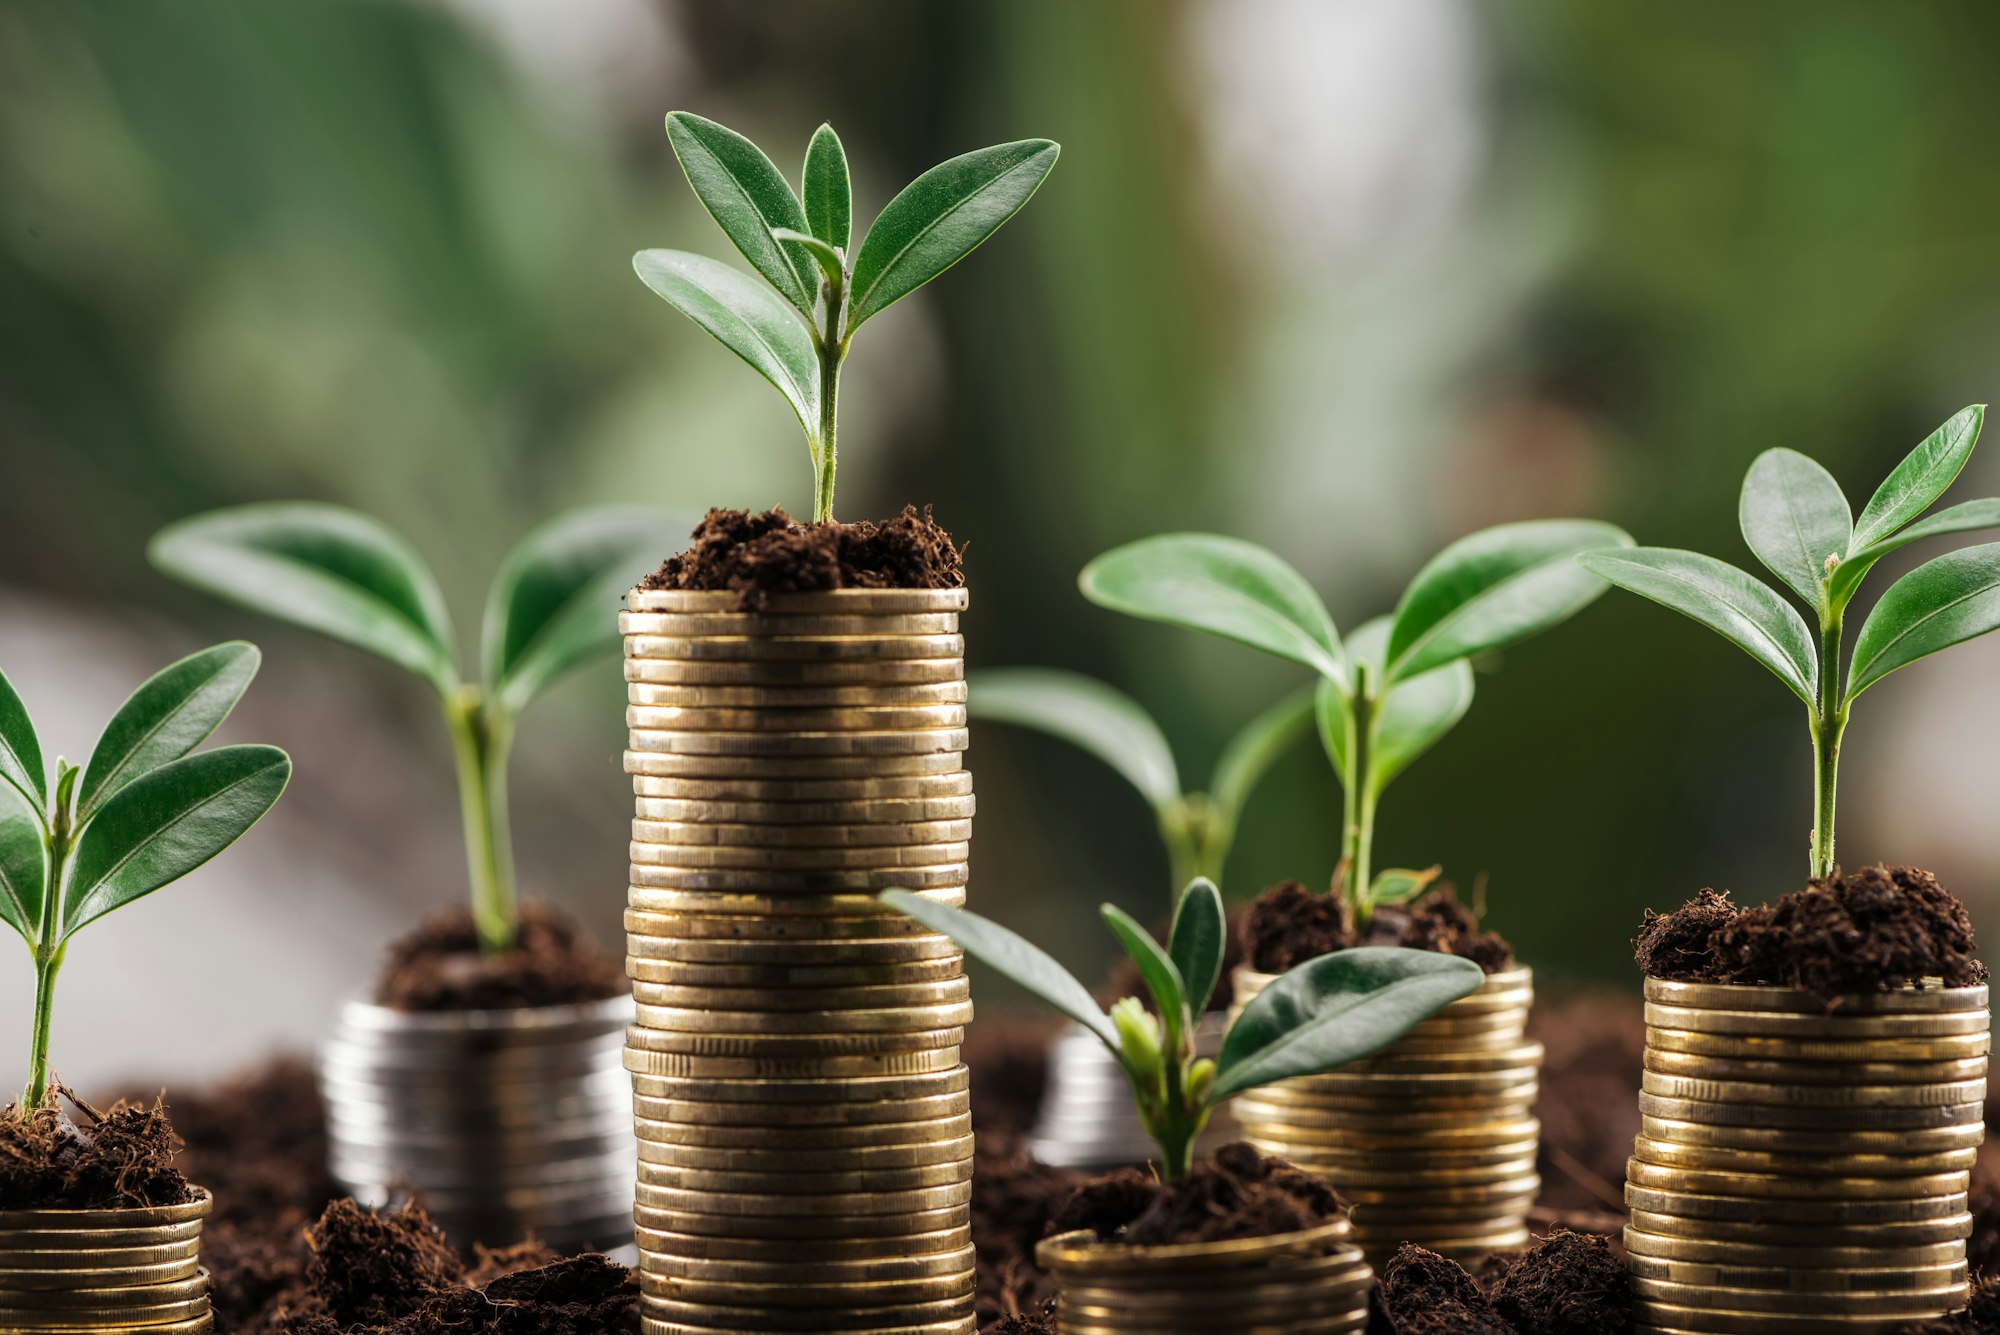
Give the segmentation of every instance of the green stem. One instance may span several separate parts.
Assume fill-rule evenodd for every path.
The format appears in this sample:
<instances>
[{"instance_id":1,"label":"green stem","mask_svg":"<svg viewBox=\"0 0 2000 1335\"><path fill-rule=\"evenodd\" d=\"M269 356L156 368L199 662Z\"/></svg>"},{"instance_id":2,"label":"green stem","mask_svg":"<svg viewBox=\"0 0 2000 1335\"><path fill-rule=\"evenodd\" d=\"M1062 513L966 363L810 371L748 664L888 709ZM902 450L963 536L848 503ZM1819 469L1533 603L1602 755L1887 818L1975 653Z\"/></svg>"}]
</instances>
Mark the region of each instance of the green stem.
<instances>
[{"instance_id":1,"label":"green stem","mask_svg":"<svg viewBox=\"0 0 2000 1335\"><path fill-rule=\"evenodd\" d=\"M1373 735L1375 727L1375 705L1371 696L1366 666L1357 668L1357 678L1346 721L1346 748L1349 761L1347 782L1343 786L1344 829L1342 859L1347 871L1348 902L1354 906L1358 923L1365 925L1372 910L1367 898L1372 872L1372 842L1378 795L1371 780Z\"/></svg>"},{"instance_id":2,"label":"green stem","mask_svg":"<svg viewBox=\"0 0 2000 1335\"><path fill-rule=\"evenodd\" d=\"M820 418L815 452L817 464L814 505L814 523L833 523L833 500L838 456L837 421L839 371L847 347L840 328L846 283L829 281L822 286L826 312L825 329L817 341L820 360Z\"/></svg>"},{"instance_id":3,"label":"green stem","mask_svg":"<svg viewBox=\"0 0 2000 1335\"><path fill-rule=\"evenodd\" d=\"M1811 875L1818 880L1830 877L1834 869L1836 790L1840 745L1847 719L1847 708L1842 698L1840 678L1842 615L1838 610L1822 615L1820 653L1820 699L1811 719L1815 764L1815 818L1810 847Z\"/></svg>"},{"instance_id":4,"label":"green stem","mask_svg":"<svg viewBox=\"0 0 2000 1335\"><path fill-rule=\"evenodd\" d=\"M470 880L472 912L482 948L488 954L502 953L516 945L518 915L507 794L507 767L512 728L477 685L461 686L447 701L445 712L454 746Z\"/></svg>"},{"instance_id":5,"label":"green stem","mask_svg":"<svg viewBox=\"0 0 2000 1335\"><path fill-rule=\"evenodd\" d=\"M73 840L72 820L67 789L59 790L54 817L47 840L47 868L38 934L34 947L36 993L27 1084L21 1104L24 1114L37 1110L48 1101L50 1073L49 1065L54 989L66 950L59 940L59 911L65 871Z\"/></svg>"}]
</instances>

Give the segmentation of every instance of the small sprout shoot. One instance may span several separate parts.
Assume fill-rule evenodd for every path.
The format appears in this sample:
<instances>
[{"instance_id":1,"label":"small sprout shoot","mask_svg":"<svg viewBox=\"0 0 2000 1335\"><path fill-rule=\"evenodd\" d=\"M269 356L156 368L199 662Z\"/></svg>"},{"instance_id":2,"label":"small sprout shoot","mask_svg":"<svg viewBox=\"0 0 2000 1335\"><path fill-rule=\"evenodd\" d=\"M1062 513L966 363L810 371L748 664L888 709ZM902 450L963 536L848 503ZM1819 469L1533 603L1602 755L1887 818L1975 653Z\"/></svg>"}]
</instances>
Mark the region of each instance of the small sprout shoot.
<instances>
[{"instance_id":1,"label":"small sprout shoot","mask_svg":"<svg viewBox=\"0 0 2000 1335\"><path fill-rule=\"evenodd\" d=\"M56 758L54 784L49 783L41 745L26 708L4 673L0 673L0 903L0 918L23 937L34 961L36 984L27 1085L20 1107L24 1116L48 1104L51 1082L49 1055L55 984L72 937L88 924L182 878L233 844L273 806L289 780L292 765L283 750L263 745L232 745L194 753L236 706L261 661L254 645L223 643L169 665L140 686L111 717L84 767Z\"/></svg>"},{"instance_id":2,"label":"small sprout shoot","mask_svg":"<svg viewBox=\"0 0 2000 1335\"><path fill-rule=\"evenodd\" d=\"M1101 914L1137 967L1154 1002L1150 1009L1136 997L1122 998L1105 1014L1080 981L1025 938L976 914L937 903L911 891L887 891L882 898L1088 1029L1105 1045L1128 1078L1141 1122L1161 1152L1161 1171L1170 1181L1186 1177L1192 1166L1194 1146L1215 1107L1236 1094L1281 1080L1321 1073L1376 1054L1440 1009L1482 987L1486 975L1472 960L1427 951L1363 946L1320 957L1283 975L1245 1006L1227 1032L1218 1059L1194 1056L1195 1018L1205 1011L1222 970L1227 933L1221 896L1211 881L1197 880L1181 895L1166 948L1115 906L1104 905Z\"/></svg>"},{"instance_id":3,"label":"small sprout shoot","mask_svg":"<svg viewBox=\"0 0 2000 1335\"><path fill-rule=\"evenodd\" d=\"M857 247L853 245L851 184L844 149L831 127L823 124L808 144L800 196L764 152L743 135L690 112L674 111L665 119L669 140L698 199L764 283L726 264L686 251L657 249L637 253L633 267L644 283L756 370L786 398L804 430L815 474L813 522L832 523L838 451L838 378L854 334L864 322L966 257L1025 204L1055 165L1060 147L1049 140L1026 140L967 152L923 173L885 206Z\"/></svg>"},{"instance_id":4,"label":"small sprout shoot","mask_svg":"<svg viewBox=\"0 0 2000 1335\"><path fill-rule=\"evenodd\" d=\"M1810 876L1825 879L1835 868L1835 810L1840 742L1856 697L1894 670L2000 627L2000 543L1963 548L1919 566L1887 589L1863 622L1842 680L1841 660L1846 614L1864 578L1880 558L1921 539L2000 526L2000 498L1966 501L1913 524L1947 489L1968 461L1983 423L1984 404L1962 409L1918 445L1887 477L1856 519L1839 483L1817 462L1791 449L1773 448L1757 456L1743 480L1738 523L1753 554L1815 617L1811 625L1768 584L1723 561L1691 551L1655 548L1590 553L1580 558L1583 566L1612 583L1682 613L1722 635L1776 675L1804 703L1814 758L1815 806L1809 850Z\"/></svg>"}]
</instances>

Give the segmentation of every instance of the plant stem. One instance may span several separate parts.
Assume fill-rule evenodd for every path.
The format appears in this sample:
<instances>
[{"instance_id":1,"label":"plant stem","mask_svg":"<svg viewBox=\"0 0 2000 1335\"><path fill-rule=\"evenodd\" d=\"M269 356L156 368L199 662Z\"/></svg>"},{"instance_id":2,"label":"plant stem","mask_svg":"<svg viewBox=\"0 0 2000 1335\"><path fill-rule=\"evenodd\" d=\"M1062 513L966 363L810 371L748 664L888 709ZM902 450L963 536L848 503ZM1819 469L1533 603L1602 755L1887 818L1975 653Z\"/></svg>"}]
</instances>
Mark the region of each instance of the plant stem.
<instances>
[{"instance_id":1,"label":"plant stem","mask_svg":"<svg viewBox=\"0 0 2000 1335\"><path fill-rule=\"evenodd\" d=\"M43 1107L48 1099L50 1043L55 982L66 952L59 940L59 911L65 871L73 840L72 821L67 790L59 790L54 818L47 839L47 868L38 934L33 953L36 973L36 996L32 1030L28 1081L21 1105L24 1115Z\"/></svg>"},{"instance_id":2,"label":"plant stem","mask_svg":"<svg viewBox=\"0 0 2000 1335\"><path fill-rule=\"evenodd\" d=\"M820 360L820 413L813 522L833 523L833 499L837 465L837 415L839 371L847 347L840 329L845 293L845 283L828 280L822 285L826 314L824 331L817 341Z\"/></svg>"},{"instance_id":3,"label":"plant stem","mask_svg":"<svg viewBox=\"0 0 2000 1335\"><path fill-rule=\"evenodd\" d=\"M518 916L507 794L507 764L511 741L511 723L496 710L480 686L463 685L447 700L445 714L454 745L471 890L471 907L482 950L491 955L511 949L516 943Z\"/></svg>"},{"instance_id":4,"label":"plant stem","mask_svg":"<svg viewBox=\"0 0 2000 1335\"><path fill-rule=\"evenodd\" d=\"M1836 789L1840 745L1848 715L1841 691L1841 667L1842 613L1837 610L1822 615L1820 645L1820 700L1811 720L1815 762L1815 817L1810 846L1811 875L1816 879L1828 878L1834 870Z\"/></svg>"},{"instance_id":5,"label":"plant stem","mask_svg":"<svg viewBox=\"0 0 2000 1335\"><path fill-rule=\"evenodd\" d=\"M1344 830L1342 860L1347 870L1348 901L1354 908L1358 923L1365 925L1372 910L1367 898L1371 882L1373 829L1378 796L1371 779L1372 743L1376 719L1366 665L1359 665L1346 723L1347 780L1343 785Z\"/></svg>"}]
</instances>

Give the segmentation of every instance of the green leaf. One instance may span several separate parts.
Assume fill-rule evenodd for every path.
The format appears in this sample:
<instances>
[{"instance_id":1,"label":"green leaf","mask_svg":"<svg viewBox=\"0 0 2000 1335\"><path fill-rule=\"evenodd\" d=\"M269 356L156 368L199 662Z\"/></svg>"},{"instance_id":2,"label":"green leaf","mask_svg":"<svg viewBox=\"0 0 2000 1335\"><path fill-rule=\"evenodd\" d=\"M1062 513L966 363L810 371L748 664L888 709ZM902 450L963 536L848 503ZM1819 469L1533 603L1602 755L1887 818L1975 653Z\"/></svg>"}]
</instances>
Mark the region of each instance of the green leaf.
<instances>
[{"instance_id":1,"label":"green leaf","mask_svg":"<svg viewBox=\"0 0 2000 1335\"><path fill-rule=\"evenodd\" d=\"M617 655L622 644L616 616L620 598L653 566L673 535L691 530L692 522L663 510L633 506L612 506L566 513L525 536L504 561L488 596L483 637L486 679L504 711L517 716L538 693L561 674L592 659Z\"/></svg>"},{"instance_id":2,"label":"green leaf","mask_svg":"<svg viewBox=\"0 0 2000 1335\"><path fill-rule=\"evenodd\" d=\"M107 798L136 777L191 752L215 731L235 707L257 672L262 657L254 645L239 641L214 646L167 666L143 684L120 707L102 732L83 774L78 794L78 822L86 820Z\"/></svg>"},{"instance_id":3,"label":"green leaf","mask_svg":"<svg viewBox=\"0 0 2000 1335\"><path fill-rule=\"evenodd\" d=\"M8 923L32 946L36 944L46 887L47 867L42 828L38 816L30 811L23 798L0 788L0 919Z\"/></svg>"},{"instance_id":4,"label":"green leaf","mask_svg":"<svg viewBox=\"0 0 2000 1335\"><path fill-rule=\"evenodd\" d=\"M1210 1104L1278 1080L1321 1073L1374 1054L1447 1005L1479 989L1485 976L1479 965L1467 959L1433 952L1395 948L1367 947L1339 951L1315 959L1286 973L1249 1003L1225 1036Z\"/></svg>"},{"instance_id":5,"label":"green leaf","mask_svg":"<svg viewBox=\"0 0 2000 1335\"><path fill-rule=\"evenodd\" d=\"M1953 482L1966 463L1976 443L1983 421L1984 405L1973 405L1961 410L1931 434L1895 468L1867 504L1855 526L1852 547L1858 551L1891 534L1929 507Z\"/></svg>"},{"instance_id":6,"label":"green leaf","mask_svg":"<svg viewBox=\"0 0 2000 1335\"><path fill-rule=\"evenodd\" d=\"M1182 979L1190 1013L1197 1018L1206 1012L1222 974L1227 948L1227 922L1220 893L1214 882L1199 876L1185 888L1176 907L1169 939L1168 954Z\"/></svg>"},{"instance_id":7,"label":"green leaf","mask_svg":"<svg viewBox=\"0 0 2000 1335\"><path fill-rule=\"evenodd\" d=\"M1632 546L1632 538L1613 525L1586 520L1547 520L1501 525L1472 534L1446 547L1418 573L1396 609L1386 656L1388 681L1406 680L1453 661L1501 648L1562 622L1601 595L1604 586L1574 562L1579 553Z\"/></svg>"},{"instance_id":8,"label":"green leaf","mask_svg":"<svg viewBox=\"0 0 2000 1335\"><path fill-rule=\"evenodd\" d=\"M1368 779L1378 795L1392 780L1457 725L1470 708L1476 687L1470 662L1461 659L1411 679L1395 683L1378 706ZM1351 781L1346 744L1349 699L1329 683L1322 683L1316 697L1316 712L1322 741L1344 785ZM1390 622L1379 617L1358 628L1346 639L1349 663L1367 665L1371 681L1379 682Z\"/></svg>"},{"instance_id":9,"label":"green leaf","mask_svg":"<svg viewBox=\"0 0 2000 1335\"><path fill-rule=\"evenodd\" d=\"M1084 675L1052 669L1004 668L979 671L970 677L967 712L973 719L1022 725L1058 737L1094 755L1114 769L1158 809L1176 802L1182 796L1174 759L1163 732L1138 703L1111 686Z\"/></svg>"},{"instance_id":10,"label":"green leaf","mask_svg":"<svg viewBox=\"0 0 2000 1335\"><path fill-rule=\"evenodd\" d=\"M1333 621L1308 581L1274 553L1249 542L1213 534L1177 533L1145 538L1100 555L1083 569L1078 581L1085 596L1099 605L1134 616L1200 630L1303 664L1346 686L1347 672Z\"/></svg>"},{"instance_id":11,"label":"green leaf","mask_svg":"<svg viewBox=\"0 0 2000 1335\"><path fill-rule=\"evenodd\" d=\"M1856 551L1835 570L1831 583L1831 595L1836 602L1844 605L1857 589L1863 578L1878 560L1892 552L1919 540L1961 532L2000 527L2000 499L1981 499L1960 503Z\"/></svg>"},{"instance_id":12,"label":"green leaf","mask_svg":"<svg viewBox=\"0 0 2000 1335\"><path fill-rule=\"evenodd\" d=\"M64 899L64 940L88 923L181 878L226 849L252 827L277 800L289 779L292 764L283 751L267 745L227 746L179 759L139 776L108 798L78 840Z\"/></svg>"},{"instance_id":13,"label":"green leaf","mask_svg":"<svg viewBox=\"0 0 2000 1335\"><path fill-rule=\"evenodd\" d=\"M1435 865L1423 870L1396 868L1383 870L1376 875L1365 895L1366 902L1372 907L1405 904L1415 899L1437 881L1441 874L1441 866Z\"/></svg>"},{"instance_id":14,"label":"green leaf","mask_svg":"<svg viewBox=\"0 0 2000 1335\"><path fill-rule=\"evenodd\" d=\"M1139 971L1153 999L1165 1027L1168 1050L1177 1052L1192 1021L1188 987L1173 960L1141 925L1112 903L1099 906L1101 915Z\"/></svg>"},{"instance_id":15,"label":"green leaf","mask_svg":"<svg viewBox=\"0 0 2000 1335\"><path fill-rule=\"evenodd\" d=\"M781 241L795 243L807 251L814 259L823 275L829 282L842 283L845 279L845 258L840 250L807 233L796 232L785 228L773 229L773 236Z\"/></svg>"},{"instance_id":16,"label":"green leaf","mask_svg":"<svg viewBox=\"0 0 2000 1335\"><path fill-rule=\"evenodd\" d=\"M890 890L880 896L885 903L957 943L967 953L1035 995L1072 1020L1089 1029L1116 1054L1120 1049L1116 1029L1084 986L1050 956L1018 934L979 915L933 902L909 891Z\"/></svg>"},{"instance_id":17,"label":"green leaf","mask_svg":"<svg viewBox=\"0 0 2000 1335\"><path fill-rule=\"evenodd\" d=\"M375 654L428 679L443 694L457 686L449 618L436 583L424 563L402 539L374 519L342 506L305 502L248 505L211 512L171 524L154 536L147 553L155 567L180 581L242 606Z\"/></svg>"},{"instance_id":18,"label":"green leaf","mask_svg":"<svg viewBox=\"0 0 2000 1335\"><path fill-rule=\"evenodd\" d=\"M47 802L45 765L37 734L24 703L4 672L0 670L0 777L16 790L40 813Z\"/></svg>"},{"instance_id":19,"label":"green leaf","mask_svg":"<svg viewBox=\"0 0 2000 1335\"><path fill-rule=\"evenodd\" d=\"M1888 674L1926 656L2000 628L2000 544L1988 544L1946 554L1918 567L1889 587L1867 617L1855 643L1847 687L1849 701Z\"/></svg>"},{"instance_id":20,"label":"green leaf","mask_svg":"<svg viewBox=\"0 0 2000 1335\"><path fill-rule=\"evenodd\" d=\"M1209 797L1219 820L1233 833L1252 792L1269 768L1312 728L1314 689L1307 686L1287 696L1254 718L1230 740L1218 760L1210 780Z\"/></svg>"},{"instance_id":21,"label":"green leaf","mask_svg":"<svg viewBox=\"0 0 2000 1335\"><path fill-rule=\"evenodd\" d=\"M1845 560L1854 533L1850 506L1836 480L1815 461L1796 451L1779 448L1760 453L1745 476L1739 500L1739 522L1744 539L1761 563L1818 612L1828 607L1828 559Z\"/></svg>"},{"instance_id":22,"label":"green leaf","mask_svg":"<svg viewBox=\"0 0 2000 1335\"><path fill-rule=\"evenodd\" d=\"M750 365L786 397L809 437L818 438L819 361L809 331L767 290L733 268L702 256L675 250L647 250L634 256L634 270L645 284Z\"/></svg>"},{"instance_id":23,"label":"green leaf","mask_svg":"<svg viewBox=\"0 0 2000 1335\"><path fill-rule=\"evenodd\" d=\"M851 244L851 184L849 167L840 139L829 124L821 124L809 143L802 176L804 209L812 234L828 245L844 252Z\"/></svg>"},{"instance_id":24,"label":"green leaf","mask_svg":"<svg viewBox=\"0 0 2000 1335\"><path fill-rule=\"evenodd\" d=\"M1578 558L1586 568L1612 583L1675 610L1715 630L1777 675L1809 708L1818 709L1816 695L1820 668L1810 629L1794 609L1766 585L1732 565L1698 553L1663 548L1640 548L1625 552L1598 552Z\"/></svg>"},{"instance_id":25,"label":"green leaf","mask_svg":"<svg viewBox=\"0 0 2000 1335\"><path fill-rule=\"evenodd\" d=\"M855 258L849 324L850 330L946 270L974 250L1026 203L1054 166L1061 149L1049 140L1033 139L976 150L929 169L891 200L871 226Z\"/></svg>"},{"instance_id":26,"label":"green leaf","mask_svg":"<svg viewBox=\"0 0 2000 1335\"><path fill-rule=\"evenodd\" d=\"M783 228L802 233L810 231L805 212L789 184L768 157L749 139L711 120L681 110L667 115L666 126L671 144L698 199L744 257L790 302L810 319L819 290L814 261L802 247L775 239L771 229Z\"/></svg>"}]
</instances>

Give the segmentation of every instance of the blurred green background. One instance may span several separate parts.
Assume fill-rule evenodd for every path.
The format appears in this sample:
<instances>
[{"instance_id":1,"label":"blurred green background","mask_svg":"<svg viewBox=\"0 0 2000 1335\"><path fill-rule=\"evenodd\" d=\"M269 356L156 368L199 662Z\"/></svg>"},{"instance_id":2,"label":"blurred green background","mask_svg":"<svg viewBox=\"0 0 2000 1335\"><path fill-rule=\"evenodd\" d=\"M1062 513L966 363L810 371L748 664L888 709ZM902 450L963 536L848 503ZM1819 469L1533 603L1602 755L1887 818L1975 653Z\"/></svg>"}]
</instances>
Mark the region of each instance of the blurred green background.
<instances>
[{"instance_id":1,"label":"blurred green background","mask_svg":"<svg viewBox=\"0 0 2000 1335\"><path fill-rule=\"evenodd\" d=\"M447 749L424 690L387 667L202 601L150 573L140 552L158 524L222 502L306 496L358 504L411 534L472 624L479 590L512 538L550 511L600 500L805 508L811 473L781 399L632 278L629 254L651 244L729 253L673 163L660 118L682 105L748 132L791 173L822 118L846 139L863 220L921 168L968 147L1037 134L1063 142L1062 164L1032 205L975 258L877 323L850 363L842 517L927 502L970 548L974 664L1059 664L1118 682L1162 718L1194 778L1233 729L1299 679L1253 654L1097 612L1074 592L1076 569L1109 544L1173 527L1205 527L1267 542L1311 574L1343 626L1383 611L1429 552L1498 520L1585 513L1751 565L1734 527L1737 480L1760 448L1802 448L1864 498L1895 459L1956 408L1992 395L2000 343L1994 7L1862 0L1619 6L1580 0L681 0L9 2L0 23L0 660L71 756L129 687L171 655L228 635L255 638L270 661L231 735L287 745L299 776L270 826L188 886L100 929L74 955L57 1024L64 1074L129 1068L192 1018L211 1035L189 1061L228 1066L254 1045L301 1042L373 966L380 940L463 891ZM1470 719L1389 793L1377 847L1385 863L1442 864L1548 976L1626 981L1636 918L1711 883L1759 900L1803 883L1810 785L1804 719L1780 685L1710 634L1621 594L1489 667ZM2000 643L1963 648L1871 694L1847 738L1843 860L1925 863L1982 911L1999 861ZM1143 806L1102 768L1054 743L992 726L977 731L976 906L1048 938L1081 970L1109 960L1095 903L1164 908L1166 871ZM616 940L626 855L618 669L606 664L531 716L515 765L523 881ZM1261 790L1229 874L1232 892L1331 873L1339 808L1325 760L1302 746ZM2000 442L1988 442L1951 499L2000 492ZM0 1016L27 1016L26 971L0 985Z\"/></svg>"}]
</instances>

